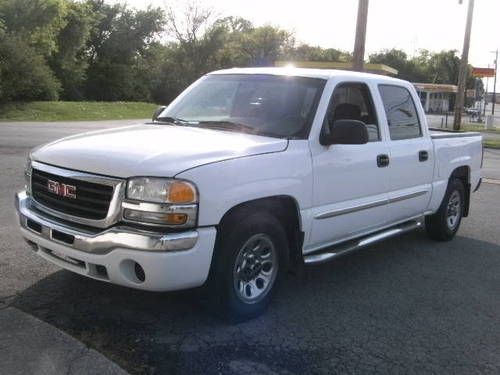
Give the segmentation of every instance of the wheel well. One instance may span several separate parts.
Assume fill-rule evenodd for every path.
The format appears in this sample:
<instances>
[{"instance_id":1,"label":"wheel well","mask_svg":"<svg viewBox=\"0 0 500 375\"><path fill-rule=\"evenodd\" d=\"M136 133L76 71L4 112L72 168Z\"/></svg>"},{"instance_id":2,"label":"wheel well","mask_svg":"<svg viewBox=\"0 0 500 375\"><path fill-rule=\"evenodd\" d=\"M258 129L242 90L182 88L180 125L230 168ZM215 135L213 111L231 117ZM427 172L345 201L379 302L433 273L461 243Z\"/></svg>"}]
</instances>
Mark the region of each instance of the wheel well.
<instances>
[{"instance_id":1,"label":"wheel well","mask_svg":"<svg viewBox=\"0 0 500 375\"><path fill-rule=\"evenodd\" d=\"M463 216L467 217L469 213L470 201L470 193L471 189L470 182L470 168L467 166L462 166L457 168L452 172L450 176L450 180L454 178L461 180L464 186L465 192L465 200Z\"/></svg>"},{"instance_id":2,"label":"wheel well","mask_svg":"<svg viewBox=\"0 0 500 375\"><path fill-rule=\"evenodd\" d=\"M299 207L297 202L292 196L274 196L257 199L241 203L233 207L225 213L217 227L217 237L219 237L223 227L235 221L231 220L240 213L247 210L256 211L264 211L276 217L284 226L287 235L289 246L289 262L290 266L293 271L298 271L303 264L302 249L304 234L301 228L301 223Z\"/></svg>"}]
</instances>

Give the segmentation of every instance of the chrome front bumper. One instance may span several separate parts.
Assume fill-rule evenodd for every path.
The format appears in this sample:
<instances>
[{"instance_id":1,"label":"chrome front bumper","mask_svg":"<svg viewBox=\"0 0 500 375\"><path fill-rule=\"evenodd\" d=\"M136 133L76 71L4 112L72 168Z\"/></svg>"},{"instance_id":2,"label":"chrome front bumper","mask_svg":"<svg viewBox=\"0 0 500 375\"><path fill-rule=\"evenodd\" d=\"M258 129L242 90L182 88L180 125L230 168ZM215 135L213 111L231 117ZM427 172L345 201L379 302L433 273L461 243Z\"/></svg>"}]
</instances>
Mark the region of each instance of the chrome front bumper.
<instances>
[{"instance_id":1,"label":"chrome front bumper","mask_svg":"<svg viewBox=\"0 0 500 375\"><path fill-rule=\"evenodd\" d=\"M97 254L106 254L117 248L145 251L179 251L191 249L196 245L198 238L198 232L193 230L176 233L163 234L122 226L118 226L103 230L91 230L60 223L46 216L31 205L31 198L23 191L15 195L15 204L19 217L19 223L22 228L32 232L41 237L81 251Z\"/></svg>"},{"instance_id":2,"label":"chrome front bumper","mask_svg":"<svg viewBox=\"0 0 500 375\"><path fill-rule=\"evenodd\" d=\"M18 214L21 233L36 254L48 261L66 269L84 276L119 285L150 291L166 291L184 289L202 285L208 277L215 242L216 232L215 227L205 227L178 233L164 234L136 229L124 226L118 226L107 229L97 229L82 227L54 219L39 211L31 205L31 198L24 192L16 194L15 203Z\"/></svg>"}]
</instances>

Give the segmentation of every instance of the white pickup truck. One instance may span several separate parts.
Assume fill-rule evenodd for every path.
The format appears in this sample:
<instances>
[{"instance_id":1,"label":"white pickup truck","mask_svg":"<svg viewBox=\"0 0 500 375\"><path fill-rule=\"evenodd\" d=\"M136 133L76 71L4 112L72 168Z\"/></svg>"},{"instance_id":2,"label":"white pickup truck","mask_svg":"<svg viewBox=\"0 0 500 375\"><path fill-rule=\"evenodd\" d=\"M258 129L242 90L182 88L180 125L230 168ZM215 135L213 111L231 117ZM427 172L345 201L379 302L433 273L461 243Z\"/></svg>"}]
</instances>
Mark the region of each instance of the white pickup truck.
<instances>
[{"instance_id":1,"label":"white pickup truck","mask_svg":"<svg viewBox=\"0 0 500 375\"><path fill-rule=\"evenodd\" d=\"M306 264L322 262L389 237L420 227L424 223L430 238L449 241L458 230L462 218L468 215L471 192L477 190L481 182L482 148L481 136L476 133L433 132L428 129L425 116L414 87L406 81L375 75L343 71L285 68L247 68L212 72L195 82L167 107L155 112L153 122L69 137L31 151L25 170L26 188L15 196L21 232L36 254L64 268L88 277L129 287L152 291L168 291L207 285L219 305L233 317L244 319L255 316L265 309L282 275Z\"/></svg>"}]
</instances>

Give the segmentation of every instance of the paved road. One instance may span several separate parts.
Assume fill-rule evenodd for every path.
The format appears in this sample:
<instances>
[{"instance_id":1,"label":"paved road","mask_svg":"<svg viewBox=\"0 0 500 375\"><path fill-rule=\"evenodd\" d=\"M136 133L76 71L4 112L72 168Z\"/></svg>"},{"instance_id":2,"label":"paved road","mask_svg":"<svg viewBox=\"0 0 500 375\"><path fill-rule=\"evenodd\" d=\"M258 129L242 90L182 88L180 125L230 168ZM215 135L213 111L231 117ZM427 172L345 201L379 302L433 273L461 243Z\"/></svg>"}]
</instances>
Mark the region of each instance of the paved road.
<instances>
[{"instance_id":1,"label":"paved road","mask_svg":"<svg viewBox=\"0 0 500 375\"><path fill-rule=\"evenodd\" d=\"M500 180L500 150L496 149L485 149L484 158L483 168L482 172L484 177L492 179Z\"/></svg>"},{"instance_id":2,"label":"paved road","mask_svg":"<svg viewBox=\"0 0 500 375\"><path fill-rule=\"evenodd\" d=\"M58 374L82 374L128 375L125 371L101 354L60 330L36 318L13 307L0 308L0 373L11 375L41 374L45 375Z\"/></svg>"},{"instance_id":3,"label":"paved road","mask_svg":"<svg viewBox=\"0 0 500 375\"><path fill-rule=\"evenodd\" d=\"M34 125L12 126L0 123L0 297L0 302L21 310L57 327L108 357L133 374L162 373L219 374L388 373L500 373L500 239L498 202L500 198L500 185L484 184L473 200L471 216L465 220L457 238L448 244L429 241L422 231L408 234L397 240L386 242L328 264L309 268L303 281L289 276L268 312L260 318L238 325L230 325L213 318L198 301L203 293L197 290L173 293L149 293L131 290L83 278L48 264L30 253L17 234L12 206L12 195L23 185L21 173L28 148L38 143L80 130L97 128L94 124L48 126L42 132ZM500 156L496 153L487 153L486 164L491 177L500 170Z\"/></svg>"},{"instance_id":4,"label":"paved road","mask_svg":"<svg viewBox=\"0 0 500 375\"><path fill-rule=\"evenodd\" d=\"M453 113L447 115L438 114L427 114L427 119L429 126L434 127L446 127L446 123L448 128L452 128L453 124ZM495 127L500 128L500 105L497 105L496 108L495 113L493 116L493 123ZM474 122L475 119L472 119L470 115L464 114L463 117L463 121L468 122ZM486 116L491 116L492 105L493 104L489 103L486 109Z\"/></svg>"}]
</instances>

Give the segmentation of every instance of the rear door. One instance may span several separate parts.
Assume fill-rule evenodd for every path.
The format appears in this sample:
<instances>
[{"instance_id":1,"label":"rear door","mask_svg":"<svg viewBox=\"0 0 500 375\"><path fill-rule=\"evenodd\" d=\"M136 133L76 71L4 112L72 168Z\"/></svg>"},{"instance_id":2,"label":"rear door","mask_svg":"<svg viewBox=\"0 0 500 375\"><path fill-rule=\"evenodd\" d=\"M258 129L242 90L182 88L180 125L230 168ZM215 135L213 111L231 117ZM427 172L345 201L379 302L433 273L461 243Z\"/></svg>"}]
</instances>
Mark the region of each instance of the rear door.
<instances>
[{"instance_id":1,"label":"rear door","mask_svg":"<svg viewBox=\"0 0 500 375\"><path fill-rule=\"evenodd\" d=\"M412 89L403 85L379 84L378 89L385 111L385 117L384 121L388 128L390 140L389 145L389 192L388 196L389 206L389 222L393 223L420 215L425 211L431 196L434 163L433 156L433 146L427 130L423 125L425 121L419 115L416 104L418 99Z\"/></svg>"},{"instance_id":2,"label":"rear door","mask_svg":"<svg viewBox=\"0 0 500 375\"><path fill-rule=\"evenodd\" d=\"M337 84L332 94L323 125L322 131L327 131L329 124L334 124L336 120L346 119L363 121L368 128L369 143L361 145L337 145L321 146L318 139L311 140L311 146L313 165L313 219L309 245L305 251L311 251L329 244L350 238L382 226L386 223L388 218L387 211L388 169L384 164L378 165L377 160L388 156L389 150L379 126L380 122L375 110L372 91L376 86L370 87L367 83L350 81Z\"/></svg>"}]
</instances>

